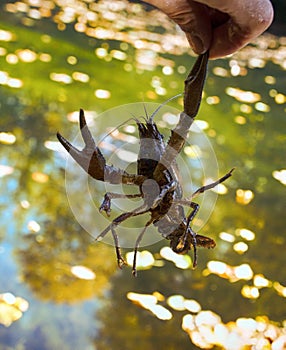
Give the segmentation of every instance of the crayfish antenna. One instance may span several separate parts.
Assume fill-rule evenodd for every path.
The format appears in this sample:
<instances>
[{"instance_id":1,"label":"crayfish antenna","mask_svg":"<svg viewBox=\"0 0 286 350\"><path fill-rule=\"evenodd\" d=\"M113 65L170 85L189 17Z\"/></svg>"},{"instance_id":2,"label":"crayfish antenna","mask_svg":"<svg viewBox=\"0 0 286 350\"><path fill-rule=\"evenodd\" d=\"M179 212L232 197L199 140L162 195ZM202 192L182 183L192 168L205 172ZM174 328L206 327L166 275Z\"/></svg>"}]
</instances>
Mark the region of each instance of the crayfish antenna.
<instances>
[{"instance_id":1,"label":"crayfish antenna","mask_svg":"<svg viewBox=\"0 0 286 350\"><path fill-rule=\"evenodd\" d=\"M174 99L175 99L181 96L182 95L181 93L171 97L161 104L156 109L149 118L147 122L149 123L153 123L154 116L157 114L160 109ZM145 106L144 107L145 109Z\"/></svg>"},{"instance_id":2,"label":"crayfish antenna","mask_svg":"<svg viewBox=\"0 0 286 350\"><path fill-rule=\"evenodd\" d=\"M143 105L145 116L144 118L146 123L148 123L149 118L146 106L144 101L143 100Z\"/></svg>"}]
</instances>

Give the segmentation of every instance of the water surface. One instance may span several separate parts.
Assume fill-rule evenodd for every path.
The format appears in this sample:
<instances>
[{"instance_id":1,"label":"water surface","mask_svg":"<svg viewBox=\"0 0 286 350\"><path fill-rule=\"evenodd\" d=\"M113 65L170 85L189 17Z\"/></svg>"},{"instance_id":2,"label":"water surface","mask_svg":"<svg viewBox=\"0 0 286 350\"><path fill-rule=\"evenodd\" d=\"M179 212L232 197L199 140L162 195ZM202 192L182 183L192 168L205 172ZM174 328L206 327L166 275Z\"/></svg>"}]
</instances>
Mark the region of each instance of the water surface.
<instances>
[{"instance_id":1,"label":"water surface","mask_svg":"<svg viewBox=\"0 0 286 350\"><path fill-rule=\"evenodd\" d=\"M199 266L193 271L190 257L175 261L166 246L170 243L157 237L153 245L143 247L150 262L140 269L138 278L132 278L130 266L121 271L117 268L113 247L105 243L91 244L91 235L78 222L69 205L65 184L66 158L54 134L59 130L72 141L78 133L77 110L85 108L96 141L101 140L106 133L133 115L129 103L153 102L150 108L183 91L183 80L194 60L183 37L163 15L148 14L138 4L78 1L62 5L55 1L21 2L14 3L6 1L0 16L0 177L1 182L0 219L0 339L1 349L142 349L208 348L216 343L207 336L209 328L217 338L219 326L229 332L217 346L231 349L232 344L248 344L243 330L253 327L253 334L266 346L285 331L285 218L285 101L286 38L266 35L229 59L211 61L202 104L198 117L204 138L212 145L207 152L193 132L182 157L183 183L187 191L191 191L210 177L221 176L235 166L234 176L219 189L216 204L213 208L217 193L211 192L202 203L203 214L193 223L199 232L215 239L218 246L213 250L199 250ZM96 231L102 224L93 219L105 191L105 186L83 176L77 167L68 169L75 177L74 185L69 183L83 211L82 221L92 221ZM119 134L110 134L102 144L105 155L110 158L115 148L137 141L137 131L122 125ZM174 122L162 112L155 119L166 137ZM137 228L145 222L145 218L124 223L123 231ZM196 315L208 319L192 332L188 328ZM177 98L169 102L171 110L181 110L182 98ZM89 187L91 198L81 191L81 175ZM126 115L115 115L108 110L117 111L126 111ZM122 209L120 200L112 217Z\"/></svg>"}]
</instances>

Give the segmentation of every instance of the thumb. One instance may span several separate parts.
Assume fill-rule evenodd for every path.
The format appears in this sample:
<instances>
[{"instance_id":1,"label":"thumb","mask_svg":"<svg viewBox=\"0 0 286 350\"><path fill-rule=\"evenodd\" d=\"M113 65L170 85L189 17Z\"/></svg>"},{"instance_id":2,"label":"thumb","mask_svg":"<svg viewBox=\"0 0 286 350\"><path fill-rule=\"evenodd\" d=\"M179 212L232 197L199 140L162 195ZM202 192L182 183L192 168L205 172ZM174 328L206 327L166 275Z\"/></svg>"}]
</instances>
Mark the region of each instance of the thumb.
<instances>
[{"instance_id":1,"label":"thumb","mask_svg":"<svg viewBox=\"0 0 286 350\"><path fill-rule=\"evenodd\" d=\"M247 44L252 40L257 37L267 29L271 23L273 18L273 9L270 0L242 0L238 1L232 0L219 1L215 0L194 0L199 4L208 6L213 9L221 11L229 16L229 20L213 28L212 41L210 52L210 57L213 58L220 57L231 54Z\"/></svg>"},{"instance_id":2,"label":"thumb","mask_svg":"<svg viewBox=\"0 0 286 350\"><path fill-rule=\"evenodd\" d=\"M176 23L178 24L185 33L188 40L192 48L197 54L201 54L205 52L209 49L211 43L212 37L212 33L211 22L209 16L209 12L205 5L193 1L183 0L170 1L154 0L146 0L145 2L155 6L166 14Z\"/></svg>"}]
</instances>

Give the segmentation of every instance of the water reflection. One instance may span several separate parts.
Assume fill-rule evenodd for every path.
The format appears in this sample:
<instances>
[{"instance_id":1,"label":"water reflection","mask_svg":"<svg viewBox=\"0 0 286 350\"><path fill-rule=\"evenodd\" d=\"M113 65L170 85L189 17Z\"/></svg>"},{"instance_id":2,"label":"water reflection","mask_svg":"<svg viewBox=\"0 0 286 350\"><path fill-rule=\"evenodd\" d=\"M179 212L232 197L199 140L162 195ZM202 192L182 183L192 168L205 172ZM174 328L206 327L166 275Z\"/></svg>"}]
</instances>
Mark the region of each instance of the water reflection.
<instances>
[{"instance_id":1,"label":"water reflection","mask_svg":"<svg viewBox=\"0 0 286 350\"><path fill-rule=\"evenodd\" d=\"M116 267L110 257L110 253L111 247L104 245L100 247L94 245L90 245L88 241L84 241L81 237L86 237L81 229L77 229L71 220L71 226L67 221L67 214L61 219L64 213L61 213L61 217L58 217L56 228L53 222L46 222L42 230L35 237L35 233L27 234L25 238L25 246L16 251L16 255L21 267L21 279L39 299L49 301L60 303L72 303L102 295L108 284L111 276L115 271Z\"/></svg>"},{"instance_id":2,"label":"water reflection","mask_svg":"<svg viewBox=\"0 0 286 350\"><path fill-rule=\"evenodd\" d=\"M147 17L140 5L125 2L53 1L30 1L7 2L0 16L0 112L0 178L1 182L0 213L0 267L1 271L0 320L0 343L3 348L50 349L111 349L133 349L182 348L215 346L231 349L232 339L238 344L250 346L254 338L262 348L282 349L285 343L285 314L286 280L284 247L285 243L285 112L286 94L283 74L286 68L286 39L266 35L231 58L211 63L199 120L205 133L212 141L217 154L221 173L236 165L235 175L227 187L218 188L219 198L214 212L202 231L216 238L217 246L213 251L200 251L200 264L197 270L191 270L191 257L171 255L166 242L160 242L141 252L138 265L141 269L138 279L132 279L129 269L117 271L113 248L104 244L90 244L90 238L77 223L68 206L64 185L64 163L55 138L56 130L66 130L67 137L78 132L73 112L82 107L91 111L89 120L96 121L97 137L106 134L106 125L97 124L96 115L111 107L144 99L160 102L182 91L182 81L191 63L187 41L162 14L151 12ZM105 140L106 147L115 147L116 138L134 140L135 130L129 125ZM185 147L184 155L193 162L201 151L196 144ZM168 115L158 122L163 129L174 122L174 116ZM95 204L101 200L95 192ZM126 261L133 260L130 252Z\"/></svg>"},{"instance_id":3,"label":"water reflection","mask_svg":"<svg viewBox=\"0 0 286 350\"><path fill-rule=\"evenodd\" d=\"M14 296L12 293L2 293L4 294L0 294L0 323L7 327L8 327L14 322L21 318L24 312L28 310L29 306L29 303L24 299L23 298Z\"/></svg>"}]
</instances>

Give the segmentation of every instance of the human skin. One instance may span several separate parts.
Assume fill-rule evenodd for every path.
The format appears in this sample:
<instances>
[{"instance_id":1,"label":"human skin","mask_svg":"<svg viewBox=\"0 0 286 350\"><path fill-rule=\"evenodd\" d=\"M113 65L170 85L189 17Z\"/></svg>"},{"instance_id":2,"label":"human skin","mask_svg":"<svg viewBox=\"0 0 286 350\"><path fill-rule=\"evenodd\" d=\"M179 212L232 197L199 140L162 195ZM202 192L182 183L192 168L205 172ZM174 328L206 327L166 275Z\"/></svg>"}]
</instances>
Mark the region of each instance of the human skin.
<instances>
[{"instance_id":1,"label":"human skin","mask_svg":"<svg viewBox=\"0 0 286 350\"><path fill-rule=\"evenodd\" d=\"M234 53L264 32L270 25L273 19L273 8L270 0L169 0L143 0L156 7L168 15L172 20L178 24L185 33L191 47L198 55L208 50L210 58L215 59Z\"/></svg>"}]
</instances>

